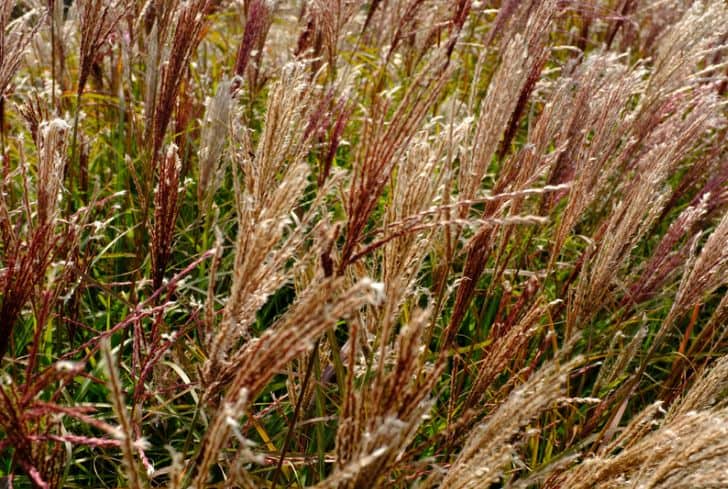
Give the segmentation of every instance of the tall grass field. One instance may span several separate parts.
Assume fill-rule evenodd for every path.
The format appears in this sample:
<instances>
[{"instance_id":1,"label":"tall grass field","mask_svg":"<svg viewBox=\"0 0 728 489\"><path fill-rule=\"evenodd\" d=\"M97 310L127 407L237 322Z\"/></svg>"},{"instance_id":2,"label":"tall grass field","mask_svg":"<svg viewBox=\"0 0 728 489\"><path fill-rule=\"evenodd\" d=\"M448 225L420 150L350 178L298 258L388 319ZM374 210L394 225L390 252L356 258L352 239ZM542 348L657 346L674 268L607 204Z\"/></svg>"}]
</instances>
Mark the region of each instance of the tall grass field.
<instances>
[{"instance_id":1,"label":"tall grass field","mask_svg":"<svg viewBox=\"0 0 728 489\"><path fill-rule=\"evenodd\" d=\"M0 488L335 489L728 489L728 4L727 0L0 0Z\"/></svg>"}]
</instances>

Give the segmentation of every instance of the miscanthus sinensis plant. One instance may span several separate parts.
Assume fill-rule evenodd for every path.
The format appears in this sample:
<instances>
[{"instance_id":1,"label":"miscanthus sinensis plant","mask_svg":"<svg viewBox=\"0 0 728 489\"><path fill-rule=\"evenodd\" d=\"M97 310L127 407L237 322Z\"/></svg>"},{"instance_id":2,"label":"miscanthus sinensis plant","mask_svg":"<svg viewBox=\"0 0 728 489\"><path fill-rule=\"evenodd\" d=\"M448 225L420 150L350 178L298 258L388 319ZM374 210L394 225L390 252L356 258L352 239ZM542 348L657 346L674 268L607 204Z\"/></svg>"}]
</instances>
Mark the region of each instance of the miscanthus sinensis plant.
<instances>
[{"instance_id":1,"label":"miscanthus sinensis plant","mask_svg":"<svg viewBox=\"0 0 728 489\"><path fill-rule=\"evenodd\" d=\"M728 6L724 0L2 0L0 12L0 487L331 488L728 488Z\"/></svg>"}]
</instances>

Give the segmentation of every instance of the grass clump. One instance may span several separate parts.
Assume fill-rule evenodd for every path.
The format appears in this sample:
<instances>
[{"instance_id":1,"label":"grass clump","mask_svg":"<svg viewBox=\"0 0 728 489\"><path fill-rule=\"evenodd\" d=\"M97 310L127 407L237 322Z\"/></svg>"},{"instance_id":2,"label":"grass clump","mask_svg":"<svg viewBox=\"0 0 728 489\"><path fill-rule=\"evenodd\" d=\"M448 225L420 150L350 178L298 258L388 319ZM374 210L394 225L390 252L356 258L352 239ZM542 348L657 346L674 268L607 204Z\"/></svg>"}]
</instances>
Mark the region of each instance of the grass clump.
<instances>
[{"instance_id":1,"label":"grass clump","mask_svg":"<svg viewBox=\"0 0 728 489\"><path fill-rule=\"evenodd\" d=\"M726 384L728 369L728 153L726 130L728 8L724 1L436 0L240 0L5 0L0 7L0 487L322 488L726 487L728 464Z\"/></svg>"}]
</instances>

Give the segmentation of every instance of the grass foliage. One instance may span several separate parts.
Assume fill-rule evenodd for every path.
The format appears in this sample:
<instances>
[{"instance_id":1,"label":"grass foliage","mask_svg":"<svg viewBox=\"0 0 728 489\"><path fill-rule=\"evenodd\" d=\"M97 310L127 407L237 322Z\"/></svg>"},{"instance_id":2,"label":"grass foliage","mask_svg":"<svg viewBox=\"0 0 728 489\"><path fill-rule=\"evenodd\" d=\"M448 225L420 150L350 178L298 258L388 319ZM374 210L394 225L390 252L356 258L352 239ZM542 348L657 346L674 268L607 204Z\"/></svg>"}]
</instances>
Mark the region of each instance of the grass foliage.
<instances>
[{"instance_id":1,"label":"grass foliage","mask_svg":"<svg viewBox=\"0 0 728 489\"><path fill-rule=\"evenodd\" d=\"M722 0L1 0L0 10L0 487L329 488L728 488L728 97L728 4Z\"/></svg>"}]
</instances>

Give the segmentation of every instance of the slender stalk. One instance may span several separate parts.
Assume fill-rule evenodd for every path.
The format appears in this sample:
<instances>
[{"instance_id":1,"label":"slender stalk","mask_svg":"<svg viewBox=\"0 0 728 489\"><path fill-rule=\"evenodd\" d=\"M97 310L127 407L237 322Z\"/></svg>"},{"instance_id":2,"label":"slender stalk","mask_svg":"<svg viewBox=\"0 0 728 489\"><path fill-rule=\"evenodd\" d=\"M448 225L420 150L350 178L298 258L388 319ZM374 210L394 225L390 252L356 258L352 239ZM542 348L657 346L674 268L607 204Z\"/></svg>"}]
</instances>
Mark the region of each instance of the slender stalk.
<instances>
[{"instance_id":1,"label":"slender stalk","mask_svg":"<svg viewBox=\"0 0 728 489\"><path fill-rule=\"evenodd\" d=\"M295 427L303 402L303 399L312 374L316 356L313 352L317 351L321 340L316 340L315 344L307 365L305 374L293 414L290 420L288 429L274 473L271 480L271 489L275 489L280 475L288 448L292 440Z\"/></svg>"},{"instance_id":2,"label":"slender stalk","mask_svg":"<svg viewBox=\"0 0 728 489\"><path fill-rule=\"evenodd\" d=\"M55 0L49 0L49 16L51 40L51 96L53 109L57 111L56 94L56 37L54 16L55 6Z\"/></svg>"},{"instance_id":3,"label":"slender stalk","mask_svg":"<svg viewBox=\"0 0 728 489\"><path fill-rule=\"evenodd\" d=\"M78 197L74 191L76 187L75 177L80 177L80 174L76 176L76 170L80 168L77 164L77 157L78 131L81 107L82 91L80 88L76 95L76 107L72 129L71 150L71 154L67 164L68 173L67 177L69 188L69 192L71 197L69 200L69 211L73 210L73 205L74 197ZM78 185L79 189L82 186Z\"/></svg>"}]
</instances>

